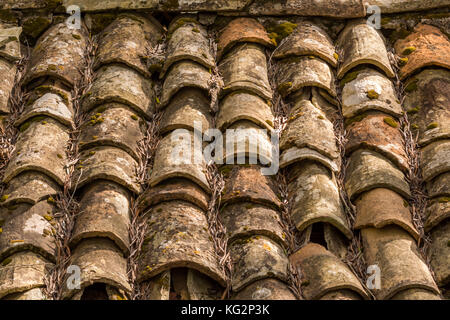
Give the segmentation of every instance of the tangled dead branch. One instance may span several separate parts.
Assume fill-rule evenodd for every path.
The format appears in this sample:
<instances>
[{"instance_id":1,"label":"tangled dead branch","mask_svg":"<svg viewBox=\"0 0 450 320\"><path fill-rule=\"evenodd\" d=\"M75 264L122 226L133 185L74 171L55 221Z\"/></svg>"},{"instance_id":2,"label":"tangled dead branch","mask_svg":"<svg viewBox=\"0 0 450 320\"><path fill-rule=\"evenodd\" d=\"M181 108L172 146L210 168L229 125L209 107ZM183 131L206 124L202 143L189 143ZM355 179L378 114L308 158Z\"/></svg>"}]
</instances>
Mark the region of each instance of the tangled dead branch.
<instances>
[{"instance_id":1,"label":"tangled dead branch","mask_svg":"<svg viewBox=\"0 0 450 320\"><path fill-rule=\"evenodd\" d=\"M71 251L69 245L76 216L79 211L79 205L75 195L78 183L80 177L74 177L75 166L79 160L79 138L81 125L86 119L86 115L82 113L80 104L83 96L88 92L93 80L93 67L95 54L97 46L95 39L89 36L85 53L85 61L82 71L82 78L74 87L72 91L72 96L74 112L74 123L75 127L70 133L69 143L66 150L68 162L65 167L66 175L62 191L57 196L55 202L58 212L55 216L57 223L54 230L56 247L56 263L45 279L46 287L45 294L50 299L58 300L62 298L63 283L66 271L70 263Z\"/></svg>"},{"instance_id":2,"label":"tangled dead branch","mask_svg":"<svg viewBox=\"0 0 450 320\"><path fill-rule=\"evenodd\" d=\"M279 170L276 177L281 199L280 218L280 224L283 230L288 246L288 255L295 253L301 246L301 235L295 226L291 218L288 190L287 175L285 170ZM272 54L267 51L268 61L268 74L273 93L272 106L272 111L274 115L274 128L279 138L286 127L290 105L285 103L279 94L277 88L275 81L276 75L278 70L276 64L272 63ZM298 299L303 299L301 288L302 275L300 270L289 263L289 275L290 289Z\"/></svg>"}]
</instances>

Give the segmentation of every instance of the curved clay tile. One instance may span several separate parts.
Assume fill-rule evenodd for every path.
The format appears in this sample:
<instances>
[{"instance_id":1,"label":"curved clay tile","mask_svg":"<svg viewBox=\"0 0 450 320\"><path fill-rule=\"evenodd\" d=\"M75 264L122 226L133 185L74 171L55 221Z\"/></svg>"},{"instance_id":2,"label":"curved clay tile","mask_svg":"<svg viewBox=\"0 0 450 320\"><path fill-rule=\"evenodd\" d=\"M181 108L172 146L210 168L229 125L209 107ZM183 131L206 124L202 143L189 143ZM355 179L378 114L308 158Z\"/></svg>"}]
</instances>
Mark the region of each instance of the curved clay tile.
<instances>
[{"instance_id":1,"label":"curved clay tile","mask_svg":"<svg viewBox=\"0 0 450 320\"><path fill-rule=\"evenodd\" d=\"M268 78L267 69L267 62L264 47L258 44L252 43L243 43L233 47L222 60L219 65L219 70L223 78L224 86L221 92L221 97L233 91L244 90L258 95L265 100L271 100L272 96L272 93Z\"/></svg>"},{"instance_id":2,"label":"curved clay tile","mask_svg":"<svg viewBox=\"0 0 450 320\"><path fill-rule=\"evenodd\" d=\"M72 282L68 279L70 273L67 274L63 282L63 292L62 294L65 299L70 298L80 291L83 292L86 287L96 283L103 283L107 285L124 291L128 293L132 290L128 282L127 269L127 262L120 249L116 247L114 243L109 239L95 238L90 239L86 239L79 243L77 247L72 252L71 261L71 265L75 265L79 267L81 272L80 277L80 284L79 288L68 288L67 284Z\"/></svg>"},{"instance_id":3,"label":"curved clay tile","mask_svg":"<svg viewBox=\"0 0 450 320\"><path fill-rule=\"evenodd\" d=\"M60 190L57 183L46 175L37 171L26 171L11 179L4 190L3 193L5 199L1 204L4 206L14 203L27 203L32 205L44 199L57 194Z\"/></svg>"},{"instance_id":4,"label":"curved clay tile","mask_svg":"<svg viewBox=\"0 0 450 320\"><path fill-rule=\"evenodd\" d=\"M0 43L2 44L0 47L0 57L12 62L16 61L20 59L22 55L21 54L20 43L19 38L22 32L22 27L2 28L0 25Z\"/></svg>"},{"instance_id":5,"label":"curved clay tile","mask_svg":"<svg viewBox=\"0 0 450 320\"><path fill-rule=\"evenodd\" d=\"M101 67L96 73L91 87L84 97L82 107L84 112L87 112L99 105L111 102L116 102L125 104L131 107L144 117L149 118L154 111L155 107L155 99L151 81L146 79L140 74L134 70L126 66L113 64Z\"/></svg>"},{"instance_id":6,"label":"curved clay tile","mask_svg":"<svg viewBox=\"0 0 450 320\"><path fill-rule=\"evenodd\" d=\"M450 140L444 140L440 141L434 142L421 149L421 165L423 178L426 182L430 180L445 172L450 171Z\"/></svg>"},{"instance_id":7,"label":"curved clay tile","mask_svg":"<svg viewBox=\"0 0 450 320\"><path fill-rule=\"evenodd\" d=\"M227 231L227 238L230 243L239 238L244 238L255 235L262 235L272 239L283 246L286 246L286 236L281 226L280 214L275 210L266 206L249 202L239 202L232 204L227 204L221 209L220 216L222 222Z\"/></svg>"},{"instance_id":8,"label":"curved clay tile","mask_svg":"<svg viewBox=\"0 0 450 320\"><path fill-rule=\"evenodd\" d=\"M314 243L310 243L305 246L290 256L290 260L293 265L302 270L303 279L302 292L306 299L311 300L319 299L326 294L332 292L345 289L350 290L358 294L361 298L368 299L368 296L358 279L348 267L339 259L320 245Z\"/></svg>"},{"instance_id":9,"label":"curved clay tile","mask_svg":"<svg viewBox=\"0 0 450 320\"><path fill-rule=\"evenodd\" d=\"M450 69L450 42L446 35L441 32L439 28L433 26L422 24L420 24L415 27L414 32L405 38L397 41L394 46L397 54L404 58L407 58L407 62L399 70L400 79L404 79L412 74L416 71L422 68L432 66L438 66Z\"/></svg>"},{"instance_id":10,"label":"curved clay tile","mask_svg":"<svg viewBox=\"0 0 450 320\"><path fill-rule=\"evenodd\" d=\"M316 0L289 0L285 1L271 0L255 0L250 6L249 10L251 15L287 15L320 16L342 18L349 18L364 17L366 13L365 6L361 0L330 0L326 1Z\"/></svg>"},{"instance_id":11,"label":"curved clay tile","mask_svg":"<svg viewBox=\"0 0 450 320\"><path fill-rule=\"evenodd\" d=\"M426 289L439 295L439 291L427 266L421 258L414 240L408 233L398 226L389 226L381 229L371 228L361 229L365 257L367 265L376 265L380 268L381 284L381 289L372 291L376 297L382 300L389 299L398 293L406 289Z\"/></svg>"},{"instance_id":12,"label":"curved clay tile","mask_svg":"<svg viewBox=\"0 0 450 320\"><path fill-rule=\"evenodd\" d=\"M406 289L396 294L389 299L392 300L441 300L441 298L437 294L425 289Z\"/></svg>"},{"instance_id":13,"label":"curved clay tile","mask_svg":"<svg viewBox=\"0 0 450 320\"><path fill-rule=\"evenodd\" d=\"M378 152L392 161L403 171L407 171L409 166L407 156L404 147L403 137L399 129L400 125L391 118L381 114L367 114L362 120L354 122L346 127L347 137L347 141L345 145L345 151L348 154L360 148L367 148ZM397 126L395 129L392 125Z\"/></svg>"},{"instance_id":14,"label":"curved clay tile","mask_svg":"<svg viewBox=\"0 0 450 320\"><path fill-rule=\"evenodd\" d=\"M9 295L2 298L2 300L46 300L46 298L43 287L38 287L40 288L35 288L22 292L14 293Z\"/></svg>"},{"instance_id":15,"label":"curved clay tile","mask_svg":"<svg viewBox=\"0 0 450 320\"><path fill-rule=\"evenodd\" d=\"M442 197L435 199L429 201L427 207L425 211L425 217L426 219L424 225L425 231L429 231L436 227L441 223L445 223L446 219L450 218L450 204L448 197Z\"/></svg>"},{"instance_id":16,"label":"curved clay tile","mask_svg":"<svg viewBox=\"0 0 450 320\"><path fill-rule=\"evenodd\" d=\"M53 235L55 231L54 226L56 222L54 216L57 211L55 206L49 203L46 199L32 206L22 204L14 210L11 211L5 208L2 209L0 215L3 221L2 230L0 234L0 260L5 258L14 253L20 251L33 251L43 256L50 261L55 261L56 250L55 239Z\"/></svg>"},{"instance_id":17,"label":"curved clay tile","mask_svg":"<svg viewBox=\"0 0 450 320\"><path fill-rule=\"evenodd\" d=\"M236 121L244 120L248 120L253 122L259 126L266 129L271 132L273 131L274 117L270 105L261 98L259 96L245 92L236 91L227 95L221 100L216 122L217 122L217 128L222 131L226 129Z\"/></svg>"},{"instance_id":18,"label":"curved clay tile","mask_svg":"<svg viewBox=\"0 0 450 320\"><path fill-rule=\"evenodd\" d=\"M403 111L395 92L395 88L392 82L381 73L372 69L366 68L350 72L340 83L344 83L342 93L342 110L345 118L349 118L369 110L374 110L381 111L394 116L401 117Z\"/></svg>"},{"instance_id":19,"label":"curved clay tile","mask_svg":"<svg viewBox=\"0 0 450 320\"><path fill-rule=\"evenodd\" d=\"M408 81L405 87L406 89L404 104L404 108L407 113L410 120L412 129L418 130L419 136L419 144L423 146L437 140L450 138L450 98L448 94L450 91L450 71L443 69L431 69L423 71Z\"/></svg>"},{"instance_id":20,"label":"curved clay tile","mask_svg":"<svg viewBox=\"0 0 450 320\"><path fill-rule=\"evenodd\" d=\"M83 27L79 29L71 29L63 22L49 28L39 39L31 54L23 84L25 85L38 78L47 76L62 80L71 86L75 85L82 79L82 71L85 61L85 51L87 47L87 38L86 31Z\"/></svg>"},{"instance_id":21,"label":"curved clay tile","mask_svg":"<svg viewBox=\"0 0 450 320\"><path fill-rule=\"evenodd\" d=\"M288 260L284 248L271 240L263 236L253 236L243 239L239 239L230 244L230 255L233 266L233 273L231 283L233 291L238 291L258 280L270 278L276 278L287 283L288 277Z\"/></svg>"},{"instance_id":22,"label":"curved clay tile","mask_svg":"<svg viewBox=\"0 0 450 320\"><path fill-rule=\"evenodd\" d=\"M430 260L431 266L436 276L436 281L438 285L443 287L448 285L450 282L450 249L449 245L450 239L450 225L449 220L440 223L439 227L434 228L431 232Z\"/></svg>"},{"instance_id":23,"label":"curved clay tile","mask_svg":"<svg viewBox=\"0 0 450 320\"><path fill-rule=\"evenodd\" d=\"M218 261L208 229L208 223L204 212L196 206L190 203L176 200L178 201L163 202L153 207L148 214L148 229L145 237L143 251L139 263L138 282L144 281L157 275L166 270L181 267L191 268L205 274L223 285L225 284L224 275Z\"/></svg>"},{"instance_id":24,"label":"curved clay tile","mask_svg":"<svg viewBox=\"0 0 450 320\"><path fill-rule=\"evenodd\" d=\"M168 179L177 178L186 178L196 183L205 190L209 195L210 191L210 187L206 178L206 163L202 151L195 148L194 133L187 130L181 129L172 132L161 140L156 151L153 168L150 175L149 184L153 187ZM196 137L200 140L200 148L201 146L201 138Z\"/></svg>"},{"instance_id":25,"label":"curved clay tile","mask_svg":"<svg viewBox=\"0 0 450 320\"><path fill-rule=\"evenodd\" d=\"M283 97L287 96L305 87L318 87L327 91L330 95L334 97L336 96L335 80L334 74L330 66L324 61L313 56L309 56L307 57L296 57L284 59L278 63L277 80L278 90Z\"/></svg>"},{"instance_id":26,"label":"curved clay tile","mask_svg":"<svg viewBox=\"0 0 450 320\"><path fill-rule=\"evenodd\" d=\"M45 287L45 276L47 275L50 264L43 258L39 255L28 251L29 252L20 252L15 254L1 262L0 271L0 299L10 294L22 292L35 288Z\"/></svg>"},{"instance_id":27,"label":"curved clay tile","mask_svg":"<svg viewBox=\"0 0 450 320\"><path fill-rule=\"evenodd\" d=\"M83 150L91 148L94 146L110 146L120 148L127 152L138 161L140 159L139 146L139 141L143 140L146 129L146 125L144 121L132 111L124 105L116 103L108 103L97 108L88 114L87 121L80 127L80 149Z\"/></svg>"},{"instance_id":28,"label":"curved clay tile","mask_svg":"<svg viewBox=\"0 0 450 320\"><path fill-rule=\"evenodd\" d=\"M182 60L191 60L196 62L208 69L215 67L215 61L212 55L208 38L208 34L205 28L201 24L194 22L194 20L183 21L182 17L171 23L173 23L181 25L171 33L167 43L166 56L163 68L160 74L160 78L163 78L167 70L175 63Z\"/></svg>"},{"instance_id":29,"label":"curved clay tile","mask_svg":"<svg viewBox=\"0 0 450 320\"><path fill-rule=\"evenodd\" d=\"M217 49L218 49L217 58L219 61L225 53L238 43L244 42L257 43L269 47L274 47L263 25L260 24L257 20L250 18L243 18L234 19L222 30L218 40Z\"/></svg>"},{"instance_id":30,"label":"curved clay tile","mask_svg":"<svg viewBox=\"0 0 450 320\"><path fill-rule=\"evenodd\" d=\"M120 16L102 31L98 45L94 67L96 69L103 65L114 63L122 63L132 68L146 76L150 75L145 59L148 58L151 49L162 36L162 28L158 23L153 20L149 20L140 15L128 13Z\"/></svg>"},{"instance_id":31,"label":"curved clay tile","mask_svg":"<svg viewBox=\"0 0 450 320\"><path fill-rule=\"evenodd\" d=\"M78 243L84 239L93 238L107 238L113 241L125 254L128 253L129 241L129 237L128 233L130 221L130 196L127 190L117 184L106 181L100 181L89 184L85 189L79 202L80 208L72 231L71 246L74 247Z\"/></svg>"},{"instance_id":32,"label":"curved clay tile","mask_svg":"<svg viewBox=\"0 0 450 320\"><path fill-rule=\"evenodd\" d=\"M411 214L408 203L402 197L392 190L381 188L376 188L364 193L357 198L355 202L356 208L356 219L354 225L354 229L360 229L372 227L375 228L382 228L389 225L396 225L408 231L418 242L420 235L413 223Z\"/></svg>"},{"instance_id":33,"label":"curved clay tile","mask_svg":"<svg viewBox=\"0 0 450 320\"><path fill-rule=\"evenodd\" d=\"M209 82L211 75L205 67L195 62L187 60L176 62L170 69L166 75L162 90L161 104L156 107L161 108L167 106L170 101L178 91L186 87L198 88L206 92L209 92Z\"/></svg>"},{"instance_id":34,"label":"curved clay tile","mask_svg":"<svg viewBox=\"0 0 450 320\"><path fill-rule=\"evenodd\" d=\"M21 132L17 141L15 150L9 163L5 171L4 182L8 182L20 173L26 171L37 171L47 175L56 181L59 185L63 185L66 177L65 166L67 162L66 148L69 141L69 134L67 128L55 120L47 117L42 118L34 117L20 127Z\"/></svg>"},{"instance_id":35,"label":"curved clay tile","mask_svg":"<svg viewBox=\"0 0 450 320\"><path fill-rule=\"evenodd\" d=\"M273 56L276 59L283 59L292 56L308 56L312 55L320 58L330 64L334 69L337 65L338 59L332 40L324 30L314 23L304 21L298 24L297 28L275 49Z\"/></svg>"},{"instance_id":36,"label":"curved clay tile","mask_svg":"<svg viewBox=\"0 0 450 320\"><path fill-rule=\"evenodd\" d=\"M231 300L298 300L292 292L287 284L276 279L263 279L254 282L238 292L231 297Z\"/></svg>"},{"instance_id":37,"label":"curved clay tile","mask_svg":"<svg viewBox=\"0 0 450 320\"><path fill-rule=\"evenodd\" d=\"M339 155L334 132L333 125L326 117L326 115L317 108L308 100L302 100L295 104L295 106L290 111L286 128L282 131L280 142L280 150L282 151L293 147L302 148L306 147L317 151L335 161L338 159Z\"/></svg>"},{"instance_id":38,"label":"curved clay tile","mask_svg":"<svg viewBox=\"0 0 450 320\"><path fill-rule=\"evenodd\" d=\"M347 170L345 185L350 198L353 199L361 193L377 188L385 188L390 189L398 193L408 200L411 194L409 186L403 173L398 169L394 165L391 161L378 153L367 149L359 149L350 155L349 164Z\"/></svg>"},{"instance_id":39,"label":"curved clay tile","mask_svg":"<svg viewBox=\"0 0 450 320\"><path fill-rule=\"evenodd\" d=\"M235 165L228 167L224 167L220 169L224 176L225 182L221 203L222 205L239 202L246 202L257 203L270 206L276 209L280 207L281 203L279 199L279 191L273 176L265 175L261 174L261 167L257 165L249 165L241 166Z\"/></svg>"},{"instance_id":40,"label":"curved clay tile","mask_svg":"<svg viewBox=\"0 0 450 320\"><path fill-rule=\"evenodd\" d=\"M338 40L338 47L343 49L342 63L339 68L338 73L338 79L342 79L348 71L362 64L370 64L376 66L386 74L389 78L394 78L395 74L391 66L384 40L380 32L368 24L363 19L362 21L357 20L348 23L344 30L341 33Z\"/></svg>"},{"instance_id":41,"label":"curved clay tile","mask_svg":"<svg viewBox=\"0 0 450 320\"><path fill-rule=\"evenodd\" d=\"M48 92L43 95L32 103L25 105L24 110L18 120L16 120L14 124L17 126L19 126L31 118L37 116L45 116L53 118L58 121L70 128L74 128L73 118L74 114L72 104L68 104L60 95L53 93Z\"/></svg>"},{"instance_id":42,"label":"curved clay tile","mask_svg":"<svg viewBox=\"0 0 450 320\"><path fill-rule=\"evenodd\" d=\"M310 161L299 164L290 170L290 174L296 177L294 181L288 183L288 192L290 200L291 212L291 218L296 227L299 231L303 231L312 224L321 222L331 224L343 233L349 240L353 237L340 201L339 190L336 182L329 170L320 164Z\"/></svg>"},{"instance_id":43,"label":"curved clay tile","mask_svg":"<svg viewBox=\"0 0 450 320\"><path fill-rule=\"evenodd\" d=\"M316 151L309 148L304 148L292 147L282 152L280 158L280 167L284 168L292 164L305 160L312 160L322 164L334 172L338 172L339 168L337 161L334 161L320 153Z\"/></svg>"},{"instance_id":44,"label":"curved clay tile","mask_svg":"<svg viewBox=\"0 0 450 320\"><path fill-rule=\"evenodd\" d=\"M137 194L141 192L141 188L136 179L135 174L137 166L138 165L135 159L131 157L128 153L118 148L106 146L101 146L85 150L80 152L80 160L76 166L75 172L73 176L73 185L79 188L96 180L107 180L115 182L124 187Z\"/></svg>"},{"instance_id":45,"label":"curved clay tile","mask_svg":"<svg viewBox=\"0 0 450 320\"><path fill-rule=\"evenodd\" d=\"M450 195L450 172L446 172L439 175L432 180L427 183L427 188L426 186L428 196L430 197L434 197Z\"/></svg>"},{"instance_id":46,"label":"curved clay tile","mask_svg":"<svg viewBox=\"0 0 450 320\"><path fill-rule=\"evenodd\" d=\"M187 88L181 90L174 96L165 110L161 119L161 122L159 126L159 133L164 134L177 129L185 129L194 131L196 122L201 123L201 131L204 132L210 128L212 124L212 116L210 112L210 105L209 100L201 90L193 88Z\"/></svg>"},{"instance_id":47,"label":"curved clay tile","mask_svg":"<svg viewBox=\"0 0 450 320\"><path fill-rule=\"evenodd\" d=\"M253 122L248 120L239 120L230 125L225 132L223 140L224 144L223 160L219 158L224 163L235 163L242 164L247 163L252 164L261 163L264 165L271 164L276 155L270 138L266 129L263 129ZM243 161L239 161L241 157Z\"/></svg>"},{"instance_id":48,"label":"curved clay tile","mask_svg":"<svg viewBox=\"0 0 450 320\"><path fill-rule=\"evenodd\" d=\"M0 73L2 76L0 79L0 112L6 113L10 112L8 104L11 92L15 83L15 77L17 68L15 64L10 63L1 58L0 59Z\"/></svg>"},{"instance_id":49,"label":"curved clay tile","mask_svg":"<svg viewBox=\"0 0 450 320\"><path fill-rule=\"evenodd\" d=\"M181 178L174 178L163 182L153 187L148 189L141 194L138 200L138 207L140 212L144 212L151 207L163 202L175 200L180 200L192 203L207 212L210 198L208 194L198 185L190 180Z\"/></svg>"}]
</instances>

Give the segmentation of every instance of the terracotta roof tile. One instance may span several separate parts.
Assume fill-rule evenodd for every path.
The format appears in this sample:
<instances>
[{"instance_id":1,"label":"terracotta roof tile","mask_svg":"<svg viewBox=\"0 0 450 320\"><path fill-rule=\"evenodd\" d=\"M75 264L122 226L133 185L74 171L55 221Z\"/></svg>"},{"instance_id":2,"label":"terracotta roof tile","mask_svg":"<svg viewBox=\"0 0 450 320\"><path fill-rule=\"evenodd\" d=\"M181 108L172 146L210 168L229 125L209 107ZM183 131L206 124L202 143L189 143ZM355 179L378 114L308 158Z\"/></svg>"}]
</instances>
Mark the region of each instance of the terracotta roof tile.
<instances>
[{"instance_id":1,"label":"terracotta roof tile","mask_svg":"<svg viewBox=\"0 0 450 320\"><path fill-rule=\"evenodd\" d=\"M338 78L342 79L347 72L359 65L366 64L370 64L380 69L390 78L394 78L394 72L390 64L384 40L380 32L365 22L367 21L351 21L341 33L339 37L338 44L339 48L342 48L343 52L342 62L338 71Z\"/></svg>"},{"instance_id":2,"label":"terracotta roof tile","mask_svg":"<svg viewBox=\"0 0 450 320\"><path fill-rule=\"evenodd\" d=\"M221 32L218 42L217 47L218 47L217 58L220 60L223 55L232 48L236 44L241 42L256 43L269 47L273 47L274 45L271 41L265 29L259 22L254 19L248 18L238 18L232 20Z\"/></svg>"},{"instance_id":3,"label":"terracotta roof tile","mask_svg":"<svg viewBox=\"0 0 450 320\"><path fill-rule=\"evenodd\" d=\"M416 26L413 33L404 39L398 40L395 44L395 50L401 57L405 57L408 59L406 64L400 68L400 78L404 79L423 67L432 66L439 66L449 69L450 65L449 61L450 55L450 41L439 29L433 26L420 24L421 25Z\"/></svg>"},{"instance_id":4,"label":"terracotta roof tile","mask_svg":"<svg viewBox=\"0 0 450 320\"><path fill-rule=\"evenodd\" d=\"M298 267L300 267L304 275L304 279L302 283L303 293L307 299L318 299L331 292L344 289L352 291L361 297L368 298L367 294L357 278L347 266L331 253L318 244L310 243L290 256L291 263Z\"/></svg>"}]
</instances>

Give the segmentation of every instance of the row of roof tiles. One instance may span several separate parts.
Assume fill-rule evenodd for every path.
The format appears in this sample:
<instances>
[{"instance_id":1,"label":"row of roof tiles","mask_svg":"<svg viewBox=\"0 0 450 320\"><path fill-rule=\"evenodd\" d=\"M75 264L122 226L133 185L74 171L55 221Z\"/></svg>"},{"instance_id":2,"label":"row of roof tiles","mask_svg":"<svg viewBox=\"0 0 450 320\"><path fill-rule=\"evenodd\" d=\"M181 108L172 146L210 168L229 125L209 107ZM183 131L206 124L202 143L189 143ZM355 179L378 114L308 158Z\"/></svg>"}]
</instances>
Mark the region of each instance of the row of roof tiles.
<instances>
[{"instance_id":1,"label":"row of roof tiles","mask_svg":"<svg viewBox=\"0 0 450 320\"><path fill-rule=\"evenodd\" d=\"M383 13L388 13L414 11L444 7L450 4L448 0L430 0L426 1L416 0L374 0L370 1L360 0L333 0L325 2L318 0L311 0L305 1L295 0L283 1L273 0L269 1L265 0L243 0L209 1L204 0L192 1L173 1L147 0L135 1L113 0L102 1L80 0L64 0L60 1L50 0L20 0L18 1L6 0L0 5L0 9L57 9L59 5L67 8L73 5L79 6L84 12L114 10L118 8L124 10L148 9L155 10L183 12L192 11L214 11L218 12L237 11L243 11L253 15L288 15L297 14L305 16L325 16L347 18L365 17L368 4L379 6Z\"/></svg>"}]
</instances>

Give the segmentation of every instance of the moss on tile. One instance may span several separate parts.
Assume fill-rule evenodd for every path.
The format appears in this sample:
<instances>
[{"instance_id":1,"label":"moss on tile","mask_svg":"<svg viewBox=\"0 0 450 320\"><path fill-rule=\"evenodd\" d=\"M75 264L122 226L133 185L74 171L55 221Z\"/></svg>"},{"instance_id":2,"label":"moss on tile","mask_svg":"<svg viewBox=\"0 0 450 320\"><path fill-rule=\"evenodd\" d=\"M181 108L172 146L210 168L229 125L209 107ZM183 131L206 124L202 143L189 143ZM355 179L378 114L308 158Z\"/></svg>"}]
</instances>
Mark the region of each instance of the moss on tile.
<instances>
[{"instance_id":1,"label":"moss on tile","mask_svg":"<svg viewBox=\"0 0 450 320\"><path fill-rule=\"evenodd\" d=\"M341 87L342 87L346 86L344 85L356 79L359 73L359 71L353 71L348 73L344 76L344 77L340 82Z\"/></svg>"},{"instance_id":2,"label":"moss on tile","mask_svg":"<svg viewBox=\"0 0 450 320\"><path fill-rule=\"evenodd\" d=\"M375 90L369 90L368 92L367 90L367 94L366 92L368 98L372 100L377 99L378 99L379 95Z\"/></svg>"},{"instance_id":3,"label":"moss on tile","mask_svg":"<svg viewBox=\"0 0 450 320\"><path fill-rule=\"evenodd\" d=\"M406 57L402 58L400 58L398 62L398 63L400 66L404 66L408 63L409 59Z\"/></svg>"},{"instance_id":4,"label":"moss on tile","mask_svg":"<svg viewBox=\"0 0 450 320\"><path fill-rule=\"evenodd\" d=\"M405 92L409 92L407 93L414 91L418 88L418 81L417 79L413 81L409 82L405 88L404 87Z\"/></svg>"},{"instance_id":5,"label":"moss on tile","mask_svg":"<svg viewBox=\"0 0 450 320\"><path fill-rule=\"evenodd\" d=\"M426 130L430 130L434 129L438 127L438 123L437 122L433 122L429 124L428 124L426 128Z\"/></svg>"},{"instance_id":6,"label":"moss on tile","mask_svg":"<svg viewBox=\"0 0 450 320\"><path fill-rule=\"evenodd\" d=\"M408 47L407 47L402 51L402 55L409 55L415 51L416 51L416 48L412 46Z\"/></svg>"},{"instance_id":7,"label":"moss on tile","mask_svg":"<svg viewBox=\"0 0 450 320\"><path fill-rule=\"evenodd\" d=\"M385 123L394 128L397 128L398 126L398 124L393 118L389 117L385 117L383 120Z\"/></svg>"},{"instance_id":8,"label":"moss on tile","mask_svg":"<svg viewBox=\"0 0 450 320\"><path fill-rule=\"evenodd\" d=\"M272 43L276 46L285 38L291 34L297 27L297 24L286 21L287 22L279 23L273 23L272 25L268 26L267 30Z\"/></svg>"},{"instance_id":9,"label":"moss on tile","mask_svg":"<svg viewBox=\"0 0 450 320\"><path fill-rule=\"evenodd\" d=\"M408 110L407 109L407 114L413 115L411 114L417 114L419 112L420 108L419 107L416 107L412 108Z\"/></svg>"}]
</instances>

